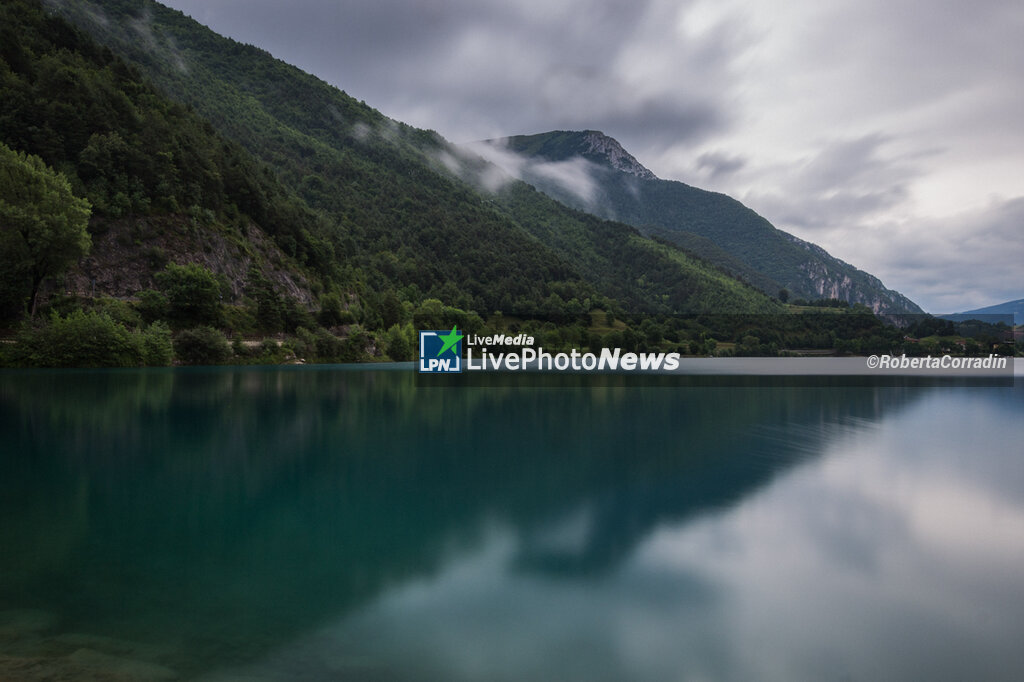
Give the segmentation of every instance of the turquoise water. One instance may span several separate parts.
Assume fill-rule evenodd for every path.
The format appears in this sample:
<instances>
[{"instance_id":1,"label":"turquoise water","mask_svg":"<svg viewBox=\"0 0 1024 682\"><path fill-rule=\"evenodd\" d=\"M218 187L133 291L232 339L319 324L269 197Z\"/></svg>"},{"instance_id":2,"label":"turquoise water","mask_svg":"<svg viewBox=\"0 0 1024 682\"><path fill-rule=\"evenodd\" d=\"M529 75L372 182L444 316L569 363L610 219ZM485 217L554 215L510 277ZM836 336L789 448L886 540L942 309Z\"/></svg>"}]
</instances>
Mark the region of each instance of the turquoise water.
<instances>
[{"instance_id":1,"label":"turquoise water","mask_svg":"<svg viewBox=\"0 0 1024 682\"><path fill-rule=\"evenodd\" d=\"M410 371L314 367L0 373L0 679L77 679L330 680L1024 680L1024 428L1022 388L889 382L886 386L775 378L717 383L706 378L673 388L539 384L426 389Z\"/></svg>"}]
</instances>

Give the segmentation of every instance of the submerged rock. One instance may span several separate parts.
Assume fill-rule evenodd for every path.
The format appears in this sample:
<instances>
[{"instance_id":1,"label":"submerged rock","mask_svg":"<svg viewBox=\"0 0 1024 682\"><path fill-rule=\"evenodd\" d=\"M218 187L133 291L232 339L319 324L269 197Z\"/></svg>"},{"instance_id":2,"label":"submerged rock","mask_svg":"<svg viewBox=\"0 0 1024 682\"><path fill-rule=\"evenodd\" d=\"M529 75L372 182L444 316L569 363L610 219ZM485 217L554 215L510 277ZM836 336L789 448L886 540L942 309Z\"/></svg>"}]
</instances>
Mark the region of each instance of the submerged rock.
<instances>
[{"instance_id":1,"label":"submerged rock","mask_svg":"<svg viewBox=\"0 0 1024 682\"><path fill-rule=\"evenodd\" d=\"M155 682L178 679L177 673L166 667L154 663L102 653L92 649L84 648L76 651L67 658L69 662L82 667L89 674L96 674L105 676L96 679L127 680L142 682Z\"/></svg>"},{"instance_id":2,"label":"submerged rock","mask_svg":"<svg viewBox=\"0 0 1024 682\"><path fill-rule=\"evenodd\" d=\"M110 637L78 633L55 634L50 632L59 619L54 614L41 610L21 609L0 612L0 680L63 682L163 682L180 678L174 670L154 662L168 653L167 648Z\"/></svg>"},{"instance_id":3,"label":"submerged rock","mask_svg":"<svg viewBox=\"0 0 1024 682\"><path fill-rule=\"evenodd\" d=\"M0 611L0 638L18 638L36 634L49 630L58 622L55 614L46 611L34 609L15 609L11 610Z\"/></svg>"},{"instance_id":4,"label":"submerged rock","mask_svg":"<svg viewBox=\"0 0 1024 682\"><path fill-rule=\"evenodd\" d=\"M160 682L178 679L178 675L170 669L154 664L110 656L86 649L81 649L68 657L8 656L0 654L0 680L16 680L23 682L45 681L50 682Z\"/></svg>"}]
</instances>

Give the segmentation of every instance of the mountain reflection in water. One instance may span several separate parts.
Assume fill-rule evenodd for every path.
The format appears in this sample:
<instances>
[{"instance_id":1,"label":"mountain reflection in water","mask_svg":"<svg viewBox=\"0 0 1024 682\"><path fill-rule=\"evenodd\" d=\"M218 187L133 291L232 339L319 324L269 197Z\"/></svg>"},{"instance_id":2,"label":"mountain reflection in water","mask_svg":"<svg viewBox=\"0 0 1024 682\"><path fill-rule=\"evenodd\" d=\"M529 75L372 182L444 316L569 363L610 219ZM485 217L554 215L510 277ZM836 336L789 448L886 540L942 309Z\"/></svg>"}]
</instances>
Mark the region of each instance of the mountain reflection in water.
<instances>
[{"instance_id":1,"label":"mountain reflection in water","mask_svg":"<svg viewBox=\"0 0 1024 682\"><path fill-rule=\"evenodd\" d=\"M52 624L14 640L12 655L72 655L57 646L70 632L142 642L155 648L140 657L187 677L237 675L270 679L810 679L957 679L996 679L1024 669L1017 650L1024 599L1013 569L1024 560L1024 476L1013 446L1021 442L1020 389L915 385L849 386L770 379L743 386L685 385L675 388L506 386L428 389L407 372L341 368L225 368L210 370L8 373L0 377L0 542L18 550L0 555L0 609L50 614Z\"/></svg>"}]
</instances>

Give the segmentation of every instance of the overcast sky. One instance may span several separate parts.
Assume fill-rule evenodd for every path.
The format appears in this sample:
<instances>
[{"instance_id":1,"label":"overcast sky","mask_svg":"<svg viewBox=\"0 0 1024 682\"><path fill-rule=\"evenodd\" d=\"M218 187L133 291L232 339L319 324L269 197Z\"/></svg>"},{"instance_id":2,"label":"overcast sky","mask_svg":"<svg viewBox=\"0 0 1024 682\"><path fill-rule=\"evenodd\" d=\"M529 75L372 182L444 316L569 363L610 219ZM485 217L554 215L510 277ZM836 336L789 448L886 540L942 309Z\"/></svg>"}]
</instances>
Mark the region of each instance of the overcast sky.
<instances>
[{"instance_id":1,"label":"overcast sky","mask_svg":"<svg viewBox=\"0 0 1024 682\"><path fill-rule=\"evenodd\" d=\"M953 312L1024 297L1024 4L1016 0L789 0L785 2L730 0L290 0L166 0L171 5L221 33L257 45L335 85L398 120L438 131L454 143L561 129L598 129L614 137L658 176L733 195L783 228L876 275L932 312Z\"/></svg>"}]
</instances>

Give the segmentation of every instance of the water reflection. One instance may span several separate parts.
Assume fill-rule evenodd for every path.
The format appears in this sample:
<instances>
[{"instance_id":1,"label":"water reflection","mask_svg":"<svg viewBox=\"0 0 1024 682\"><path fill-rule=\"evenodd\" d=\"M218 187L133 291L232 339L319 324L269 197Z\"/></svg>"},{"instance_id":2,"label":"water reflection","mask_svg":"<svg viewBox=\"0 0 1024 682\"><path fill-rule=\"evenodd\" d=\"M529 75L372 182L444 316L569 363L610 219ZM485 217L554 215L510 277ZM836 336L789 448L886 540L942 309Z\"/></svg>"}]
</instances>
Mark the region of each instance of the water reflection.
<instances>
[{"instance_id":1,"label":"water reflection","mask_svg":"<svg viewBox=\"0 0 1024 682\"><path fill-rule=\"evenodd\" d=\"M322 368L5 374L0 379L0 540L19 551L0 554L0 609L34 609L52 615L54 625L18 640L22 649L45 648L52 657L70 655L53 642L69 632L136 640L161 647L146 660L187 675L241 673L243 677L390 679L842 679L842 673L877 678L868 664L903 670L883 655L890 648L923 654L923 642L945 642L942 661L972 645L989 630L951 620L941 587L1009 634L1019 635L1024 606L1009 577L1020 558L1022 476L1011 447L1023 434L1009 416L1021 407L1019 390L787 386L782 380L750 387L657 389L480 387L468 390L418 388L410 373ZM991 657L1005 670L1015 662L995 644Z\"/></svg>"},{"instance_id":2,"label":"water reflection","mask_svg":"<svg viewBox=\"0 0 1024 682\"><path fill-rule=\"evenodd\" d=\"M818 458L804 460L728 508L660 523L612 573L575 581L516 570L525 542L513 526L490 524L480 545L454 555L440 574L407 582L368 605L261 660L258 667L272 679L288 679L299 663L338 673L379 675L381 679L680 680L855 680L1016 680L1024 670L1024 657L1018 645L1024 626L1024 585L1019 577L1024 554L1024 467L1019 456L1021 395L1006 402L1007 392L930 392L892 415L831 430ZM571 514L548 533L574 547L586 523Z\"/></svg>"}]
</instances>

